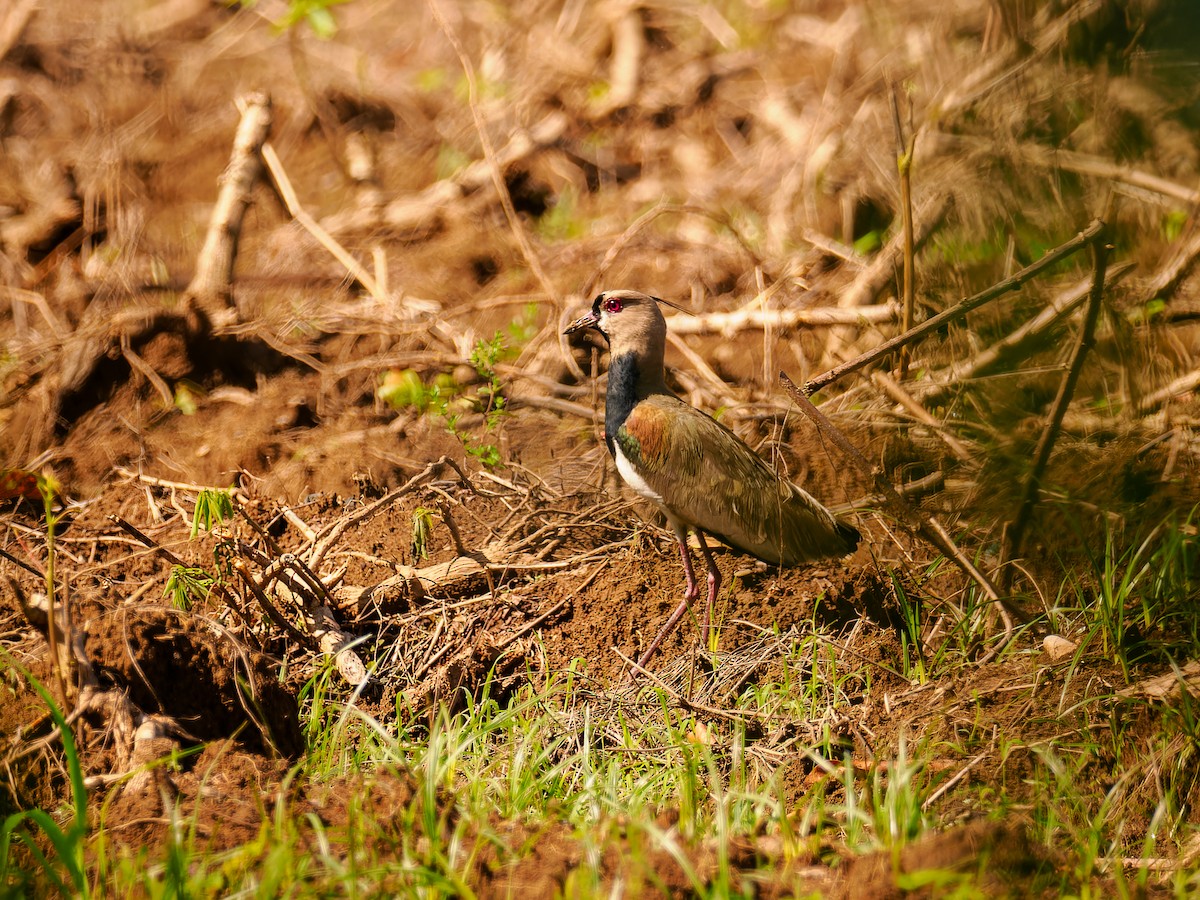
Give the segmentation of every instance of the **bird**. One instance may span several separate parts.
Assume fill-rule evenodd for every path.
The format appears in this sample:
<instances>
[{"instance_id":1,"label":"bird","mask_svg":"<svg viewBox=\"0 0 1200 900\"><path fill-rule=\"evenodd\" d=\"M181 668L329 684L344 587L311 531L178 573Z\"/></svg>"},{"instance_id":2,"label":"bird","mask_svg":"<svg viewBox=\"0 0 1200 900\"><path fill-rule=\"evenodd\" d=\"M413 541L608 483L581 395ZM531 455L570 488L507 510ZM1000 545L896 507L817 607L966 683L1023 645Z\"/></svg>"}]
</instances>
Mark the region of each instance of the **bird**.
<instances>
[{"instance_id":1,"label":"bird","mask_svg":"<svg viewBox=\"0 0 1200 900\"><path fill-rule=\"evenodd\" d=\"M857 528L838 518L804 489L781 477L729 428L672 393L666 385L664 362L667 324L659 304L668 302L635 290L608 290L596 296L588 313L573 321L565 330L566 336L593 328L605 338L610 348L604 431L605 442L623 481L664 513L677 541L686 580L684 596L629 674L644 668L700 595L687 539L688 529L694 531L707 568L707 598L699 639L705 645L722 578L705 535L765 562L786 567L850 554L861 539Z\"/></svg>"}]
</instances>

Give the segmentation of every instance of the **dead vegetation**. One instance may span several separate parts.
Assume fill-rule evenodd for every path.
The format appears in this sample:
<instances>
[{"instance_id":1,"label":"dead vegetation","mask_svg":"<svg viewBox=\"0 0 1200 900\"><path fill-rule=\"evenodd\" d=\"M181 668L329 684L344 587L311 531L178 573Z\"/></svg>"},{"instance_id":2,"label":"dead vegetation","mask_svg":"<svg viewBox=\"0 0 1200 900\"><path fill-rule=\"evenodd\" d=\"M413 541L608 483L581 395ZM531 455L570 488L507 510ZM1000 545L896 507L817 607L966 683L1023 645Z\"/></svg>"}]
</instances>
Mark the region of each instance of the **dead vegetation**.
<instances>
[{"instance_id":1,"label":"dead vegetation","mask_svg":"<svg viewBox=\"0 0 1200 900\"><path fill-rule=\"evenodd\" d=\"M935 687L942 698L991 679L981 693L1029 690L1029 699L988 714L1050 714L1037 686L1057 677L1032 656L1044 636L1081 644L1053 634L1068 573L1110 540L1175 514L1194 535L1200 335L1196 328L1196 83L1169 84L1187 13L1179 3L891 4L402 4L358 0L338 7L335 38L271 29L289 7L177 3L168 19L112 4L84 31L54 4L17 3L0 15L0 404L4 652L43 681L54 675L93 788L140 822L203 806L199 775L145 765L200 741L235 750L207 761L218 769L304 754L305 685L327 676L337 695L389 728L571 673L587 683L588 701L563 712L554 727L582 736L583 717L645 724L665 706L747 734L757 782L789 771L790 796L893 752L904 734L954 735L962 708L949 701L910 711L947 647L969 667ZM848 566L770 573L724 555L734 575L718 645L697 649L686 627L669 646L678 658L632 689L614 687L679 591L659 529L619 491L598 440L603 348L567 344L561 329L598 288L629 286L680 301L668 353L674 387L697 406L717 412L784 472L859 518L870 539ZM46 802L54 793L58 730L14 674L5 722L6 810ZM828 652L868 669L812 705L823 713L739 709L739 696L780 679L778 660L819 673ZM780 865L770 890L864 891L879 861L864 857L842 875L797 875L797 858L765 841L748 845L737 871ZM547 831L545 866L518 864L496 886L564 884L582 851L558 826ZM1171 666L1189 624L1174 617L1138 637L1156 644L1118 678L1127 689ZM944 821L960 821L953 788L979 777L980 760L1012 768L996 736L974 756L945 758ZM204 492L225 491L232 506L203 529L189 527ZM36 476L56 474L58 537L50 543ZM953 862L1010 841L976 825ZM997 863L1008 875L1046 862L1024 850ZM840 635L797 651L817 623ZM601 727L596 747L619 748L624 737ZM610 860L606 884L630 876Z\"/></svg>"}]
</instances>

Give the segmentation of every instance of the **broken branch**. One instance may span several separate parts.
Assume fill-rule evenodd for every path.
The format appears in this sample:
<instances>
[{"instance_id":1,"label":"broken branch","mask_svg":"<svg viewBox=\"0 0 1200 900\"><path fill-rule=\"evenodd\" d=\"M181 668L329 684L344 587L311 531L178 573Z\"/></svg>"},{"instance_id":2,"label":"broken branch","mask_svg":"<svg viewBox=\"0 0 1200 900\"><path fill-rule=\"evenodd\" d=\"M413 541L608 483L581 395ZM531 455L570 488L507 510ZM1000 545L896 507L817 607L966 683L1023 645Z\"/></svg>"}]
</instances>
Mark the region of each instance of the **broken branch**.
<instances>
[{"instance_id":1,"label":"broken branch","mask_svg":"<svg viewBox=\"0 0 1200 900\"><path fill-rule=\"evenodd\" d=\"M260 151L267 138L272 121L271 104L268 94L255 92L239 99L242 116L229 162L221 178L221 186L194 275L184 294L199 305L204 312L231 313L232 307L230 295L238 241L245 212L250 203L251 194L261 172Z\"/></svg>"},{"instance_id":2,"label":"broken branch","mask_svg":"<svg viewBox=\"0 0 1200 900\"><path fill-rule=\"evenodd\" d=\"M1025 484L1021 503L1015 519L1005 527L1001 545L1001 564L1014 559L1020 551L1023 536L1037 498L1041 481L1081 372L1084 359L1095 342L1095 331L1103 295L1108 246L1102 239L1093 244L1094 270L1092 289L1084 319L1067 371L1061 382L1049 416L1034 453L1034 462ZM1001 568L1002 583L1006 586L1012 581L1011 569Z\"/></svg>"},{"instance_id":3,"label":"broken branch","mask_svg":"<svg viewBox=\"0 0 1200 900\"><path fill-rule=\"evenodd\" d=\"M1097 240L1104 230L1105 223L1098 218L1074 238L1048 252L1041 259L1004 280L946 310L854 359L839 365L804 383L804 394L810 395L848 374L856 371L886 356L899 348L920 340L932 332L997 298L1017 289L1040 272Z\"/></svg>"}]
</instances>

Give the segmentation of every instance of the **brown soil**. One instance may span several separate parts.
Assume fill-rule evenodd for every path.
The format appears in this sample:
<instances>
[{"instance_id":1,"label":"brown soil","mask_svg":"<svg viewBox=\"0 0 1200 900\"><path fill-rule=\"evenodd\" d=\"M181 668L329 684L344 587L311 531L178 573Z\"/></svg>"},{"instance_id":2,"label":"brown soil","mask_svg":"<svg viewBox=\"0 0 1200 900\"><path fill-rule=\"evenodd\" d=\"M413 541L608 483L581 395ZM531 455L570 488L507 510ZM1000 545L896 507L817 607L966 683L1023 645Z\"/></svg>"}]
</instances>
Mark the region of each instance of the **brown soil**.
<instances>
[{"instance_id":1,"label":"brown soil","mask_svg":"<svg viewBox=\"0 0 1200 900\"><path fill-rule=\"evenodd\" d=\"M58 576L69 591L89 707L77 737L112 841L152 847L168 838L167 799L214 851L253 841L281 795L292 816L314 815L340 840L352 813L367 811L380 853L394 849L421 786L406 772L308 785L285 777L304 749L297 694L324 659L310 622L320 604L378 665L360 700L381 722L459 702L494 677L496 691L573 666L600 691L613 691L680 598L683 578L672 539L653 513L618 485L589 412L596 402L590 372L599 355L583 344L561 353L555 336L585 298L552 303L528 264L486 177L439 205L419 205L451 160L484 154L458 82L459 64L424 5L361 0L335 8L342 28L334 41L276 34L262 17L282 10L182 2L174 22L144 4L109 2L81 29L75 3L43 0L0 58L0 287L2 469L55 473L61 483ZM558 291L579 289L649 200L676 196L715 212L743 207L766 222L773 191L795 180L785 143L744 168L763 70L796 87L847 76L832 60L724 55L666 7L644 9L643 94L609 111L590 100L592 62L607 61L613 31L594 21L573 32L584 70L554 38L559 11L530 1L483 25L454 12L484 82L481 109L501 147L515 130L567 110L561 135L504 170L507 189ZM1024 742L1054 734L1068 680L1036 651L964 672L959 681L917 685L904 678L897 582L935 619L952 614L966 581L946 568L929 575L932 551L874 513L857 518L865 541L850 559L779 572L723 549L718 646L738 673L713 672L688 620L663 646L654 668L671 691L703 682L702 699L714 704L775 675L767 632L806 633L814 622L844 634L842 652L869 665L873 682L841 685L852 701L832 730L856 761L892 755L902 739L970 743L1020 720ZM672 385L699 406L715 410L762 453L832 506L863 498L872 488L785 403L773 380L781 366L799 380L830 364L831 328L688 338L687 346L716 372L716 385L677 349L669 352ZM828 847L785 853L767 837L735 849L734 873L762 897L814 890L849 897L899 897L895 873L979 871L1000 895L1055 862L1028 842L1019 813L996 825L976 800L951 792L937 810L947 828L900 854L844 860ZM261 183L240 236L232 298L185 296L239 118L235 98L269 86L273 97L272 141L307 210L389 287L372 298ZM694 288L706 312L736 308L756 293L756 254L702 216L678 213L634 236L600 286L640 286L686 304ZM497 821L474 870L480 897L567 894L585 848L569 826ZM30 625L19 600L35 598L45 557L40 503L5 495L0 640L15 663L52 684L45 630ZM56 761L43 705L14 668L6 678L0 735L30 747L0 798L0 814L35 804L50 809L67 795ZM891 163L833 161L804 228L853 240L891 220ZM331 592L314 596L294 568L282 580L300 599L284 609L304 641L270 621L231 563L259 578L413 477L420 479L383 511L350 525L317 567ZM1196 457L1134 437L1112 439L1125 450L1120 489L1151 511L1194 498ZM954 467L936 438L879 429L850 413L865 395L851 391L834 416L897 483ZM695 887L675 859L614 822L602 877L634 894L689 895ZM375 393L387 371L457 378L463 401L453 435L435 411L388 406ZM976 501L967 539L986 539L996 490L1011 474L999 463L974 470L927 506L951 518ZM467 359L478 339L530 325L520 350L494 363L509 412L493 429L485 423L486 380ZM859 269L815 248L795 268L770 260L771 276L812 283L803 303L828 306ZM170 552L187 564L225 571L226 587L183 612L165 604ZM197 488L233 486L241 513L222 532L187 540ZM1022 747L964 775L961 784L997 783L1017 795L1032 754ZM114 782L137 764L198 743L204 747L135 789ZM1100 455L1079 461L1084 501L1113 490ZM781 766L790 797L811 789L812 765L797 758ZM712 846L684 841L692 869L706 882L718 866ZM1040 417L1012 427L1004 458L1026 457ZM993 276L962 266L937 285L949 294ZM950 183L962 160L932 160L925 186ZM486 473L466 448L496 443L504 464ZM420 214L383 213L372 195L411 200ZM881 330L844 337L843 358L879 341ZM890 119L875 121L863 145L890 148ZM356 183L348 157L365 145L374 170ZM414 548L414 523L430 510L427 557ZM1173 474L1151 500L1143 489L1170 457ZM876 65L856 56L853 67L882 96ZM556 201L586 224L555 224L545 214ZM972 35L985 4L954 14ZM1126 839L1135 845L1149 824L1131 815ZM453 828L453 796L440 796L438 815ZM162 727L141 745L133 733L146 721ZM508 106L488 94L488 83L516 94ZM777 243L800 241L799 223Z\"/></svg>"}]
</instances>

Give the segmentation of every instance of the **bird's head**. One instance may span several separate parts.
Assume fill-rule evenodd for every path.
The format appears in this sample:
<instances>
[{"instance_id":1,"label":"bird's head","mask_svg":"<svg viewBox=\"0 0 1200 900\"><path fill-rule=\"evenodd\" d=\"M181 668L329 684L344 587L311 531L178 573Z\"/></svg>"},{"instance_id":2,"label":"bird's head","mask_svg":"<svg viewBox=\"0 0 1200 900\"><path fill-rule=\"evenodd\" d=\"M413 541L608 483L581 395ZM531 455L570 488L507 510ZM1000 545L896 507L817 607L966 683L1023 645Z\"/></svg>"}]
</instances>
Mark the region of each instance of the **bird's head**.
<instances>
[{"instance_id":1,"label":"bird's head","mask_svg":"<svg viewBox=\"0 0 1200 900\"><path fill-rule=\"evenodd\" d=\"M629 290L612 290L601 293L595 298L590 312L571 323L564 333L569 334L592 328L600 332L609 343L614 356L626 351L642 353L657 351L661 354L666 338L666 322L658 305L664 301L640 292Z\"/></svg>"}]
</instances>

